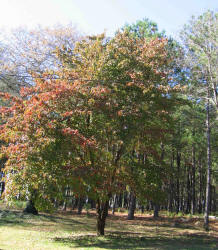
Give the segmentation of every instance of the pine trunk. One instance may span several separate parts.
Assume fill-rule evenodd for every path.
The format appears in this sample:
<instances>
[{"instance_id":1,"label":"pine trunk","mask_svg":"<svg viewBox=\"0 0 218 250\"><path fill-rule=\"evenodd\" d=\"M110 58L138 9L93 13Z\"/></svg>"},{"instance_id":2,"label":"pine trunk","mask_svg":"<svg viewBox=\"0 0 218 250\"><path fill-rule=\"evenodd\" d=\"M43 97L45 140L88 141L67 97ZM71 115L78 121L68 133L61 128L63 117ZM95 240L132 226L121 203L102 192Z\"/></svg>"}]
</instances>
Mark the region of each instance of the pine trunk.
<instances>
[{"instance_id":1,"label":"pine trunk","mask_svg":"<svg viewBox=\"0 0 218 250\"><path fill-rule=\"evenodd\" d=\"M158 204L154 204L154 211L153 218L158 218L159 216L159 205Z\"/></svg>"},{"instance_id":2,"label":"pine trunk","mask_svg":"<svg viewBox=\"0 0 218 250\"><path fill-rule=\"evenodd\" d=\"M188 214L190 213L191 209L191 181L190 172L190 168L188 164L187 169L187 177L186 190L187 194L186 203L185 213Z\"/></svg>"},{"instance_id":3,"label":"pine trunk","mask_svg":"<svg viewBox=\"0 0 218 250\"><path fill-rule=\"evenodd\" d=\"M204 227L207 232L209 229L209 213L210 199L210 195L211 177L211 152L210 135L210 122L209 97L209 85L208 88L208 93L207 110L207 119L206 123L207 129L207 177L206 194L205 212L204 219Z\"/></svg>"},{"instance_id":4,"label":"pine trunk","mask_svg":"<svg viewBox=\"0 0 218 250\"><path fill-rule=\"evenodd\" d=\"M114 216L116 205L116 199L117 195L115 194L113 198L113 199L112 203L113 201L112 206L112 213Z\"/></svg>"},{"instance_id":5,"label":"pine trunk","mask_svg":"<svg viewBox=\"0 0 218 250\"><path fill-rule=\"evenodd\" d=\"M84 204L84 199L80 197L78 201L78 209L77 213L79 216L82 212L82 211Z\"/></svg>"},{"instance_id":6,"label":"pine trunk","mask_svg":"<svg viewBox=\"0 0 218 250\"><path fill-rule=\"evenodd\" d=\"M169 185L168 198L168 210L169 212L173 212L173 207L174 191L174 181L173 183L174 175L174 150L172 150L171 163L171 168L170 181Z\"/></svg>"},{"instance_id":7,"label":"pine trunk","mask_svg":"<svg viewBox=\"0 0 218 250\"><path fill-rule=\"evenodd\" d=\"M133 220L134 218L134 214L136 206L136 197L134 193L132 192L130 192L130 197L129 204L128 215L127 219L129 220Z\"/></svg>"},{"instance_id":8,"label":"pine trunk","mask_svg":"<svg viewBox=\"0 0 218 250\"><path fill-rule=\"evenodd\" d=\"M195 194L195 176L196 168L195 153L195 145L193 145L192 148L192 196L191 211L192 214L195 214L196 201ZM194 133L193 134L194 136Z\"/></svg>"},{"instance_id":9,"label":"pine trunk","mask_svg":"<svg viewBox=\"0 0 218 250\"><path fill-rule=\"evenodd\" d=\"M177 151L177 157L176 155L177 165L177 174L176 189L177 189L176 192L176 213L180 212L179 211L180 205L180 183L179 179L180 177L180 173L181 157L181 153Z\"/></svg>"},{"instance_id":10,"label":"pine trunk","mask_svg":"<svg viewBox=\"0 0 218 250\"><path fill-rule=\"evenodd\" d=\"M202 213L202 209L203 197L203 180L201 179L203 179L202 175L203 177L202 170L203 172L202 167L201 158L199 161L199 171L198 169L199 173L199 192L198 207L198 213Z\"/></svg>"}]
</instances>

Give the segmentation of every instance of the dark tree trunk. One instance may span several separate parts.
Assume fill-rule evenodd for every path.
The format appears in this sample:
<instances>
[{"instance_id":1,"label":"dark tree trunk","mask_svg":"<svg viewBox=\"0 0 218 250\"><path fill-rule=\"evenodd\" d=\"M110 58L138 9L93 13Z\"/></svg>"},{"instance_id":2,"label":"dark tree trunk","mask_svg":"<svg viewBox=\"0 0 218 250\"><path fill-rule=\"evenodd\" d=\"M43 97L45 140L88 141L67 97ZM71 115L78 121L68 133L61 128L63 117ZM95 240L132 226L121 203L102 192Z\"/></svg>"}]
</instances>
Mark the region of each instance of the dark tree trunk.
<instances>
[{"instance_id":1,"label":"dark tree trunk","mask_svg":"<svg viewBox=\"0 0 218 250\"><path fill-rule=\"evenodd\" d=\"M72 199L72 210L74 210L75 209L77 205L78 199L77 200L74 196Z\"/></svg>"},{"instance_id":2,"label":"dark tree trunk","mask_svg":"<svg viewBox=\"0 0 218 250\"><path fill-rule=\"evenodd\" d=\"M96 207L95 201L91 199L90 200L91 209L95 209Z\"/></svg>"},{"instance_id":3,"label":"dark tree trunk","mask_svg":"<svg viewBox=\"0 0 218 250\"><path fill-rule=\"evenodd\" d=\"M206 122L207 130L207 176L206 193L206 199L205 208L204 223L204 227L207 232L209 229L209 213L210 199L210 195L211 177L211 151L210 134L210 116L209 93L209 86L207 86L207 92L208 98L207 105L206 110L207 108L207 118Z\"/></svg>"},{"instance_id":4,"label":"dark tree trunk","mask_svg":"<svg viewBox=\"0 0 218 250\"><path fill-rule=\"evenodd\" d=\"M191 209L191 194L190 190L191 192L191 188L190 173L190 168L191 167L187 166L187 178L186 189L187 187L186 192L187 192L186 205L185 213L188 214L190 213Z\"/></svg>"},{"instance_id":5,"label":"dark tree trunk","mask_svg":"<svg viewBox=\"0 0 218 250\"><path fill-rule=\"evenodd\" d=\"M128 201L127 196L127 192L125 192L124 191L123 196L122 208L128 208Z\"/></svg>"},{"instance_id":6,"label":"dark tree trunk","mask_svg":"<svg viewBox=\"0 0 218 250\"><path fill-rule=\"evenodd\" d=\"M215 186L212 185L211 188L211 212L215 214L216 210L216 190Z\"/></svg>"},{"instance_id":7,"label":"dark tree trunk","mask_svg":"<svg viewBox=\"0 0 218 250\"><path fill-rule=\"evenodd\" d=\"M118 207L122 207L122 200L123 196L121 192L118 197Z\"/></svg>"},{"instance_id":8,"label":"dark tree trunk","mask_svg":"<svg viewBox=\"0 0 218 250\"><path fill-rule=\"evenodd\" d=\"M185 186L184 185L184 181L183 181L181 182L180 183L180 188L181 192L179 193L181 193L180 198L180 206L179 211L182 211L184 214L184 206L185 208L184 204L185 200L184 193Z\"/></svg>"},{"instance_id":9,"label":"dark tree trunk","mask_svg":"<svg viewBox=\"0 0 218 250\"><path fill-rule=\"evenodd\" d=\"M176 190L177 188L176 193L176 213L180 212L179 211L180 205L180 183L179 179L180 177L180 173L181 157L181 153L177 151L176 159L177 165L177 171L176 186Z\"/></svg>"},{"instance_id":10,"label":"dark tree trunk","mask_svg":"<svg viewBox=\"0 0 218 250\"><path fill-rule=\"evenodd\" d=\"M78 200L78 209L77 214L79 214L79 216L82 212L83 207L84 203L84 199L80 197Z\"/></svg>"},{"instance_id":11,"label":"dark tree trunk","mask_svg":"<svg viewBox=\"0 0 218 250\"><path fill-rule=\"evenodd\" d=\"M193 145L192 148L192 196L191 211L192 214L195 214L196 201L195 194L195 175L196 167L195 152L195 145ZM193 134L194 136L194 133Z\"/></svg>"},{"instance_id":12,"label":"dark tree trunk","mask_svg":"<svg viewBox=\"0 0 218 250\"><path fill-rule=\"evenodd\" d=\"M168 195L168 211L171 212L173 211L173 203L174 185L173 181L174 165L174 150L172 151L171 164L171 168L170 181Z\"/></svg>"},{"instance_id":13,"label":"dark tree trunk","mask_svg":"<svg viewBox=\"0 0 218 250\"><path fill-rule=\"evenodd\" d=\"M150 201L149 201L146 206L146 211L150 211Z\"/></svg>"},{"instance_id":14,"label":"dark tree trunk","mask_svg":"<svg viewBox=\"0 0 218 250\"><path fill-rule=\"evenodd\" d=\"M38 212L34 205L34 203L31 199L29 202L28 200L26 207L23 212L26 213L35 214L33 215L38 215Z\"/></svg>"},{"instance_id":15,"label":"dark tree trunk","mask_svg":"<svg viewBox=\"0 0 218 250\"><path fill-rule=\"evenodd\" d=\"M172 182L170 182L169 189L168 201L167 208L168 212L172 212L173 210L173 195L172 191L173 187Z\"/></svg>"},{"instance_id":16,"label":"dark tree trunk","mask_svg":"<svg viewBox=\"0 0 218 250\"><path fill-rule=\"evenodd\" d=\"M105 224L107 215L108 215L109 202L109 198L107 201L102 202L99 200L98 200L96 205L97 217L97 235L100 236L104 235Z\"/></svg>"},{"instance_id":17,"label":"dark tree trunk","mask_svg":"<svg viewBox=\"0 0 218 250\"><path fill-rule=\"evenodd\" d=\"M4 192L5 187L5 183L6 182L2 181L3 176L4 178L4 173L3 171L5 164L7 160L7 158L3 157L5 158L0 159L0 198L3 192Z\"/></svg>"},{"instance_id":18,"label":"dark tree trunk","mask_svg":"<svg viewBox=\"0 0 218 250\"><path fill-rule=\"evenodd\" d=\"M2 194L4 192L5 184L4 182L0 182L0 198Z\"/></svg>"},{"instance_id":19,"label":"dark tree trunk","mask_svg":"<svg viewBox=\"0 0 218 250\"><path fill-rule=\"evenodd\" d=\"M199 193L198 208L198 213L202 213L202 208L203 192L203 186L202 175L203 177L202 170L202 164L200 160L199 163Z\"/></svg>"},{"instance_id":20,"label":"dark tree trunk","mask_svg":"<svg viewBox=\"0 0 218 250\"><path fill-rule=\"evenodd\" d=\"M130 192L129 206L127 219L129 220L133 220L134 218L134 214L136 206L136 197L134 193L132 192Z\"/></svg>"},{"instance_id":21,"label":"dark tree trunk","mask_svg":"<svg viewBox=\"0 0 218 250\"><path fill-rule=\"evenodd\" d=\"M154 211L153 218L158 218L159 216L159 205L157 204L152 205L154 206Z\"/></svg>"},{"instance_id":22,"label":"dark tree trunk","mask_svg":"<svg viewBox=\"0 0 218 250\"><path fill-rule=\"evenodd\" d=\"M153 205L154 209L154 213L153 216L154 218L158 218L159 216L160 205L156 202L155 201ZM164 148L164 144L161 142L161 161L165 160L164 159L165 152Z\"/></svg>"}]
</instances>

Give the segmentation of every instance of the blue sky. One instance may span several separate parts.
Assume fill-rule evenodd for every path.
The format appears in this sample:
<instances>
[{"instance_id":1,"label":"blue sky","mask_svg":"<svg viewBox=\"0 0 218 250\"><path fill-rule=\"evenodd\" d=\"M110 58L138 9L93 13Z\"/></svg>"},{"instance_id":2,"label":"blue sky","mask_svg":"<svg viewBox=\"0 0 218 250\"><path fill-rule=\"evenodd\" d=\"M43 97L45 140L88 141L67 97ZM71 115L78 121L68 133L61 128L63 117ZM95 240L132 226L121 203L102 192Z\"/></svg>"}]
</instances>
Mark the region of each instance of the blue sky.
<instances>
[{"instance_id":1,"label":"blue sky","mask_svg":"<svg viewBox=\"0 0 218 250\"><path fill-rule=\"evenodd\" d=\"M0 26L7 28L13 28L19 26L24 26L33 27L39 24L46 26L53 25L59 23L66 24L70 22L77 25L78 29L83 31L85 33L94 34L106 31L108 35L112 35L114 31L121 27L126 23L132 23L145 17L157 22L160 30L165 30L170 35L176 36L176 34L191 17L193 15L197 16L209 9L216 11L218 11L218 0L2 0L1 5Z\"/></svg>"}]
</instances>

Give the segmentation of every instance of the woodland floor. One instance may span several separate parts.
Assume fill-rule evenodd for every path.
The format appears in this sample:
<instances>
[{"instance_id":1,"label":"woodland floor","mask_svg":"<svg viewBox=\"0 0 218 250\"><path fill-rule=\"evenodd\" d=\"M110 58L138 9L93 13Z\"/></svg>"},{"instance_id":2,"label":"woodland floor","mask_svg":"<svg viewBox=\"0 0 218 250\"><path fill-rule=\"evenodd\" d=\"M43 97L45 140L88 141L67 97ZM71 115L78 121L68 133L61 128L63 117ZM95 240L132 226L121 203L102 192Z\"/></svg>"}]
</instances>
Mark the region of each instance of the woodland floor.
<instances>
[{"instance_id":1,"label":"woodland floor","mask_svg":"<svg viewBox=\"0 0 218 250\"><path fill-rule=\"evenodd\" d=\"M38 249L94 249L163 249L167 250L172 249L194 249L199 250L218 249L218 220L211 220L211 229L208 233L202 229L203 219L195 217L167 217L163 215L155 221L150 214L137 214L135 220L131 221L126 221L126 213L116 213L116 215L109 214L107 221L104 237L96 237L96 215L91 211L88 216L85 211L82 215L77 215L75 211L60 212L53 214L48 214L42 213L37 216L24 214L18 209L9 209L0 203L0 250L11 249L9 250L20 249Z\"/></svg>"}]
</instances>

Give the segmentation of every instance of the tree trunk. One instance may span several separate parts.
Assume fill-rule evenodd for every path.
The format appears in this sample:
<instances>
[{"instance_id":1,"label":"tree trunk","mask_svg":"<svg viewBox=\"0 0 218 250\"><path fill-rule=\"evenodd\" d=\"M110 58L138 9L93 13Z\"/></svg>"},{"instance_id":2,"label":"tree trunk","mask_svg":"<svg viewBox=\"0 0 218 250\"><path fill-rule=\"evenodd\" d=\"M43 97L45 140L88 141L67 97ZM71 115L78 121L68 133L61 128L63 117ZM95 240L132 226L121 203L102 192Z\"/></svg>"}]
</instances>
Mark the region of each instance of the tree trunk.
<instances>
[{"instance_id":1,"label":"tree trunk","mask_svg":"<svg viewBox=\"0 0 218 250\"><path fill-rule=\"evenodd\" d=\"M99 200L98 200L96 205L97 217L97 235L100 236L104 235L105 224L107 215L108 215L109 202L109 198L107 201L102 202Z\"/></svg>"},{"instance_id":2,"label":"tree trunk","mask_svg":"<svg viewBox=\"0 0 218 250\"><path fill-rule=\"evenodd\" d=\"M122 207L122 202L123 196L121 192L118 197L118 207Z\"/></svg>"},{"instance_id":3,"label":"tree trunk","mask_svg":"<svg viewBox=\"0 0 218 250\"><path fill-rule=\"evenodd\" d=\"M195 214L196 201L195 194L195 174L196 168L195 153L195 145L193 145L192 148L192 196L191 209L191 213L194 214ZM194 131L193 134L194 136Z\"/></svg>"},{"instance_id":4,"label":"tree trunk","mask_svg":"<svg viewBox=\"0 0 218 250\"><path fill-rule=\"evenodd\" d=\"M77 213L79 216L82 212L83 207L84 203L84 199L80 197L78 201L78 209Z\"/></svg>"},{"instance_id":5,"label":"tree trunk","mask_svg":"<svg viewBox=\"0 0 218 250\"><path fill-rule=\"evenodd\" d=\"M215 186L212 185L211 188L211 211L214 215L216 212L216 190Z\"/></svg>"},{"instance_id":6,"label":"tree trunk","mask_svg":"<svg viewBox=\"0 0 218 250\"><path fill-rule=\"evenodd\" d=\"M180 183L179 179L180 177L180 173L181 157L181 153L177 151L176 161L177 163L177 174L176 187L177 191L176 189L176 213L180 212L179 211L180 205Z\"/></svg>"},{"instance_id":7,"label":"tree trunk","mask_svg":"<svg viewBox=\"0 0 218 250\"><path fill-rule=\"evenodd\" d=\"M34 205L34 202L31 200L30 199L27 203L26 207L23 212L26 213L35 214L33 215L38 215L38 212Z\"/></svg>"},{"instance_id":8,"label":"tree trunk","mask_svg":"<svg viewBox=\"0 0 218 250\"><path fill-rule=\"evenodd\" d=\"M207 106L207 118L206 122L207 130L207 177L206 194L205 212L204 219L204 227L207 232L209 229L209 214L210 196L211 176L211 151L210 134L210 112L209 107L210 109L209 100L209 86L207 86L208 97Z\"/></svg>"},{"instance_id":9,"label":"tree trunk","mask_svg":"<svg viewBox=\"0 0 218 250\"><path fill-rule=\"evenodd\" d=\"M154 213L153 216L154 218L158 218L159 216L160 205L156 202L155 201L153 205L154 209ZM165 153L164 146L164 145L161 141L161 159L163 162Z\"/></svg>"},{"instance_id":10,"label":"tree trunk","mask_svg":"<svg viewBox=\"0 0 218 250\"><path fill-rule=\"evenodd\" d=\"M127 196L127 192L124 192L123 194L122 207L123 208L128 208L128 201Z\"/></svg>"},{"instance_id":11,"label":"tree trunk","mask_svg":"<svg viewBox=\"0 0 218 250\"><path fill-rule=\"evenodd\" d=\"M168 194L168 208L167 208L169 212L172 212L173 210L173 204L174 188L173 178L174 168L174 149L172 152L171 163L171 167L170 180Z\"/></svg>"},{"instance_id":12,"label":"tree trunk","mask_svg":"<svg viewBox=\"0 0 218 250\"><path fill-rule=\"evenodd\" d=\"M67 203L66 200L63 202L62 211L66 211L67 207Z\"/></svg>"},{"instance_id":13,"label":"tree trunk","mask_svg":"<svg viewBox=\"0 0 218 250\"><path fill-rule=\"evenodd\" d=\"M133 220L134 218L134 214L136 206L136 197L134 193L132 192L130 192L130 197L129 204L128 215L127 220Z\"/></svg>"},{"instance_id":14,"label":"tree trunk","mask_svg":"<svg viewBox=\"0 0 218 250\"><path fill-rule=\"evenodd\" d=\"M116 205L116 199L117 195L115 194L113 198L113 199L112 203L113 201L112 206L112 213L114 216Z\"/></svg>"},{"instance_id":15,"label":"tree trunk","mask_svg":"<svg viewBox=\"0 0 218 250\"><path fill-rule=\"evenodd\" d=\"M154 206L154 211L153 218L158 218L159 216L159 205L155 203L153 206Z\"/></svg>"},{"instance_id":16,"label":"tree trunk","mask_svg":"<svg viewBox=\"0 0 218 250\"><path fill-rule=\"evenodd\" d=\"M0 198L1 196L4 191L5 183L4 182L0 182Z\"/></svg>"},{"instance_id":17,"label":"tree trunk","mask_svg":"<svg viewBox=\"0 0 218 250\"><path fill-rule=\"evenodd\" d=\"M182 211L184 214L185 206L185 195L184 197L185 189L185 185L184 180L180 182L180 188L181 192L180 193L180 206L179 211Z\"/></svg>"},{"instance_id":18,"label":"tree trunk","mask_svg":"<svg viewBox=\"0 0 218 250\"><path fill-rule=\"evenodd\" d=\"M203 175L202 170L203 172L202 167L201 158L199 161L199 171L198 169L199 175L199 193L198 208L198 213L201 214L202 212L202 208L203 192L203 182L202 177Z\"/></svg>"},{"instance_id":19,"label":"tree trunk","mask_svg":"<svg viewBox=\"0 0 218 250\"><path fill-rule=\"evenodd\" d=\"M188 164L187 169L187 177L186 190L187 194L186 203L185 213L188 214L190 213L191 209L191 182L190 171L190 167Z\"/></svg>"},{"instance_id":20,"label":"tree trunk","mask_svg":"<svg viewBox=\"0 0 218 250\"><path fill-rule=\"evenodd\" d=\"M90 201L91 209L95 209L96 208L96 204L94 200L90 199Z\"/></svg>"},{"instance_id":21,"label":"tree trunk","mask_svg":"<svg viewBox=\"0 0 218 250\"><path fill-rule=\"evenodd\" d=\"M72 210L74 210L76 208L77 204L77 199L74 197L72 197Z\"/></svg>"}]
</instances>

